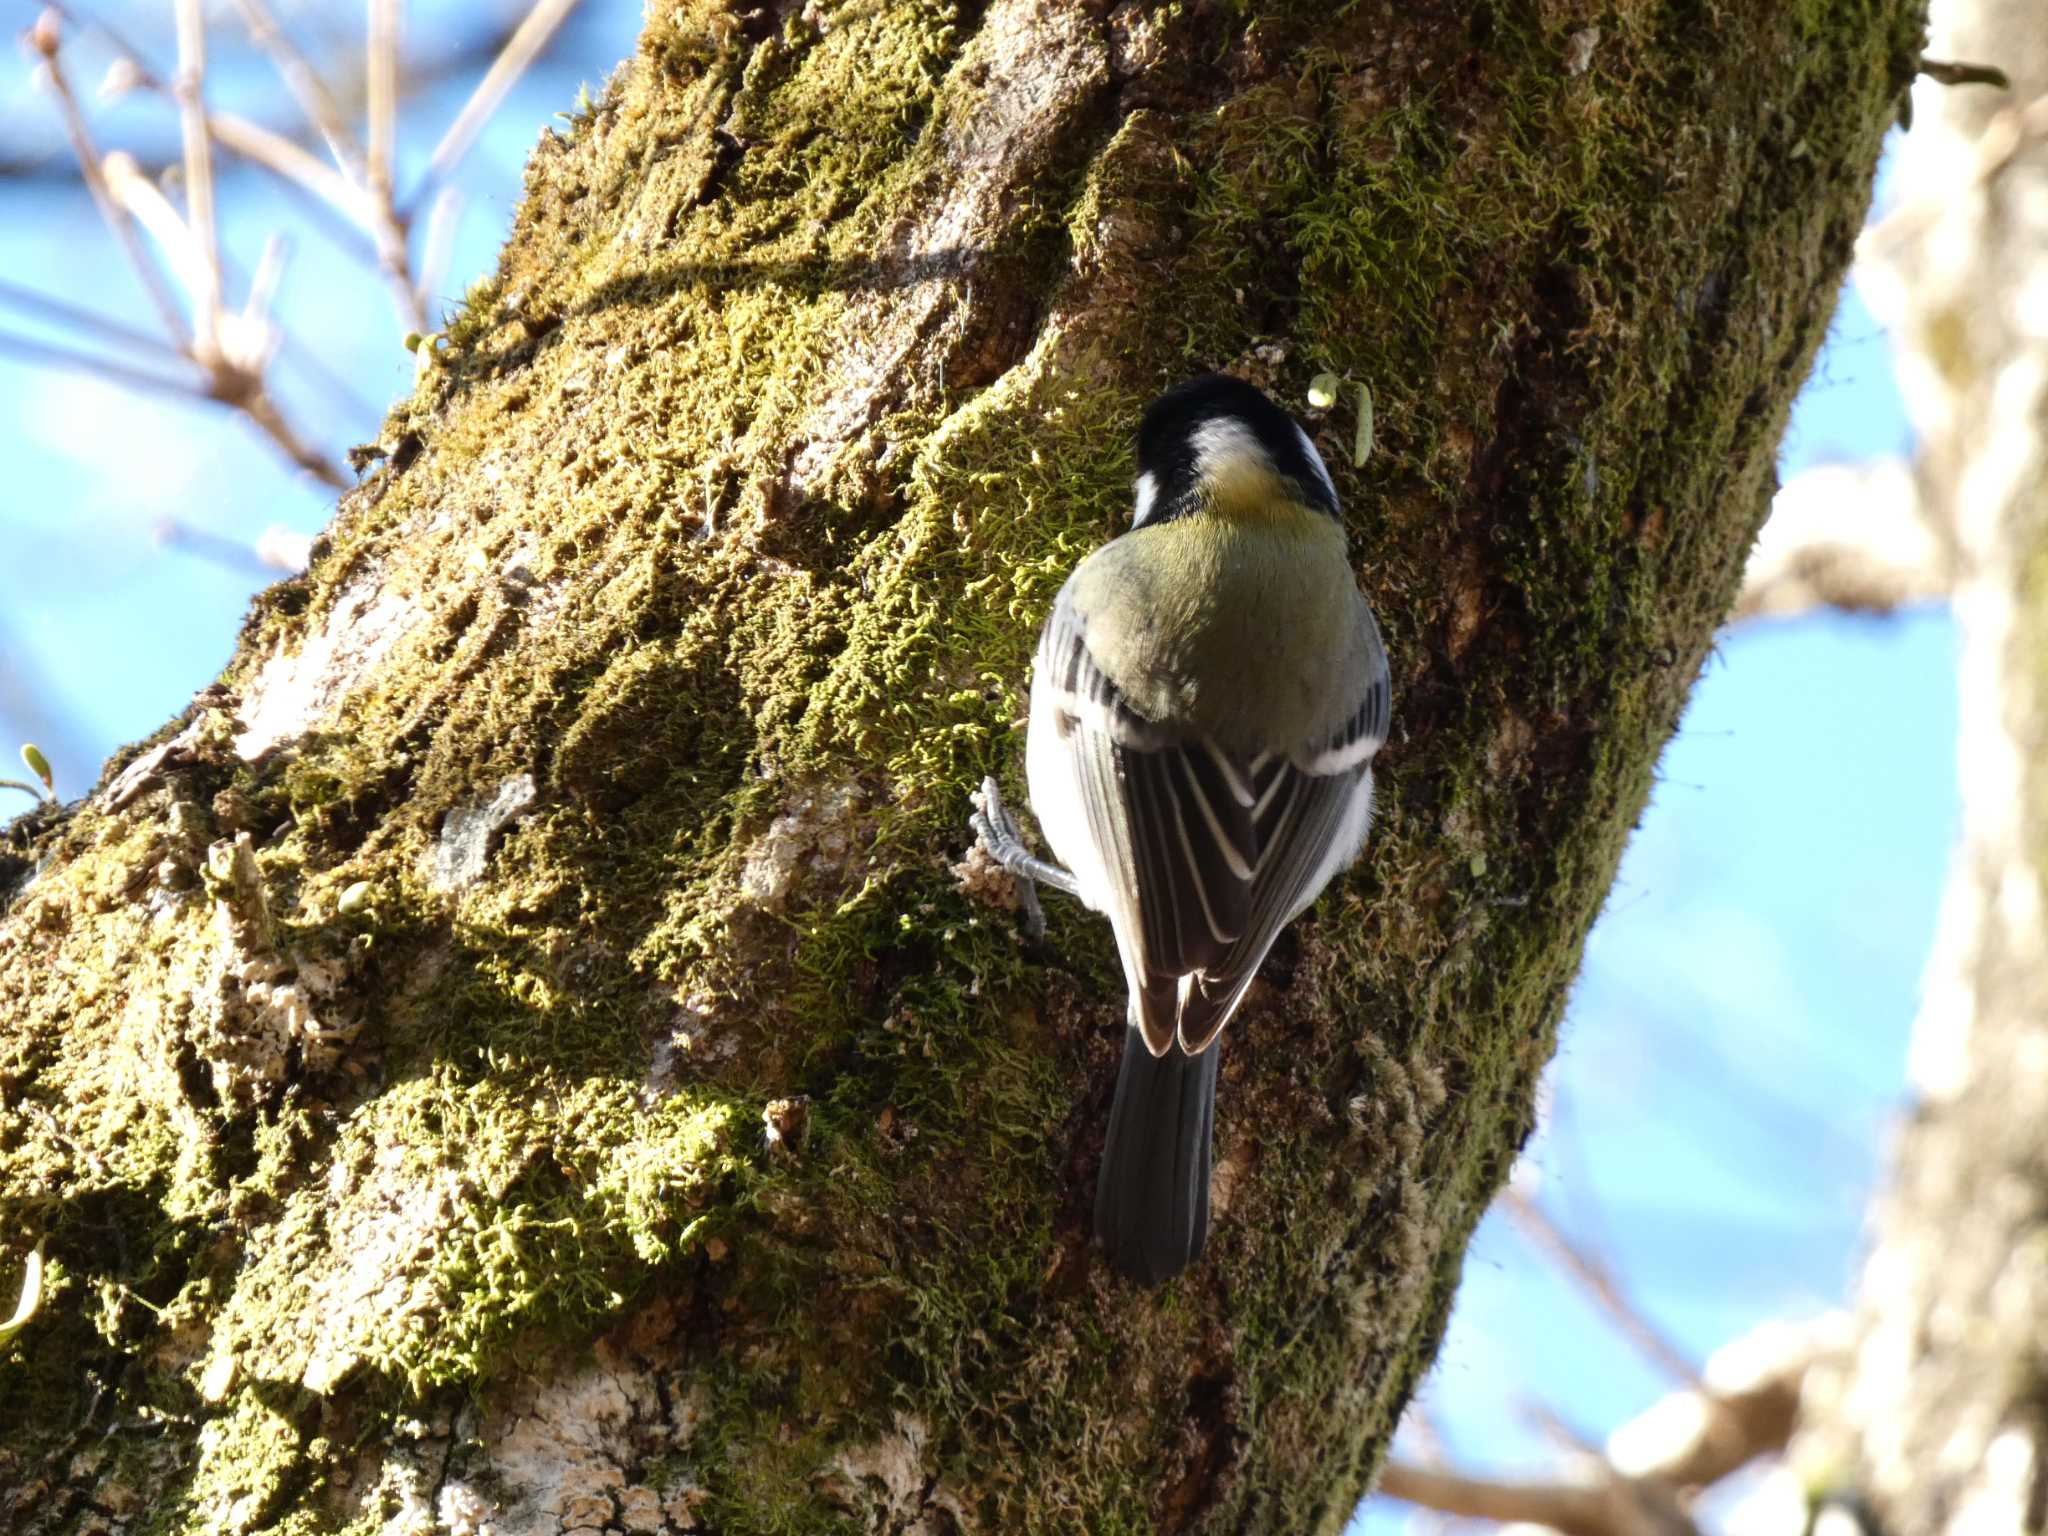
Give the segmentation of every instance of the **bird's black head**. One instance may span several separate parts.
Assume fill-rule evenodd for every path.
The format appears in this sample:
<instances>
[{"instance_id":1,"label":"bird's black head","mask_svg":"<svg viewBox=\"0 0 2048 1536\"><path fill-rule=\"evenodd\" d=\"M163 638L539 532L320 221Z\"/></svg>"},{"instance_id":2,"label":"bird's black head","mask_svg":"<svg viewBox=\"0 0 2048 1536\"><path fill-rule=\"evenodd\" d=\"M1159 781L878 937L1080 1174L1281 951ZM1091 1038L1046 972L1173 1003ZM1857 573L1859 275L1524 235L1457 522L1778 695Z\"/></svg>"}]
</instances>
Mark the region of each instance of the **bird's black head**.
<instances>
[{"instance_id":1,"label":"bird's black head","mask_svg":"<svg viewBox=\"0 0 2048 1536\"><path fill-rule=\"evenodd\" d=\"M1252 384L1230 376L1210 373L1183 384L1154 400L1143 416L1137 439L1138 483L1134 527L1166 520L1226 496L1285 496L1335 517L1339 509L1329 471L1308 436L1295 420Z\"/></svg>"}]
</instances>

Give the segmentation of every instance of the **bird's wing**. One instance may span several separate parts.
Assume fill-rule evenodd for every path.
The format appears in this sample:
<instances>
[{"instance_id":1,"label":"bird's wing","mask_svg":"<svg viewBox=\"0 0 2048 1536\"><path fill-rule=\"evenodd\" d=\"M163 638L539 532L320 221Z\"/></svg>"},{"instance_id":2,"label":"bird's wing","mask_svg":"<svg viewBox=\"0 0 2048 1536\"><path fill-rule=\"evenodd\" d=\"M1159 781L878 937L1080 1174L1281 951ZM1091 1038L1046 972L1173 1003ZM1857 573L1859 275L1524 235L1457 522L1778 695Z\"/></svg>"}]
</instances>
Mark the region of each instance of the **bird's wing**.
<instances>
[{"instance_id":1,"label":"bird's wing","mask_svg":"<svg viewBox=\"0 0 2048 1536\"><path fill-rule=\"evenodd\" d=\"M1046 828L1056 852L1099 873L1092 896L1111 918L1131 985L1137 1020L1155 1054L1170 1047L1177 1031L1186 1050L1202 1050L1226 1021L1278 932L1358 849L1370 803L1369 761L1385 732L1388 701L1385 661L1375 637L1360 705L1332 737L1293 755L1239 761L1207 739L1187 736L1139 716L1089 654L1079 617L1065 600L1058 603L1041 640L1037 679L1062 730L1082 826ZM1066 853L1076 834L1087 839L1086 860Z\"/></svg>"},{"instance_id":2,"label":"bird's wing","mask_svg":"<svg viewBox=\"0 0 2048 1536\"><path fill-rule=\"evenodd\" d=\"M1189 1053L1205 1050L1235 1010L1280 931L1313 901L1330 879L1357 855L1369 828L1373 787L1370 765L1390 726L1391 676L1375 622L1360 601L1364 669L1356 704L1337 730L1289 755L1265 754L1250 764L1258 861L1242 933L1226 954L1187 978L1181 989L1177 1028L1181 1044Z\"/></svg>"},{"instance_id":3,"label":"bird's wing","mask_svg":"<svg viewBox=\"0 0 2048 1536\"><path fill-rule=\"evenodd\" d=\"M1073 779L1066 826L1054 825L1034 788L1034 803L1054 851L1084 874L1084 894L1109 915L1121 949L1139 1023L1153 1052L1167 1050L1175 1036L1179 977L1221 958L1242 936L1250 891L1253 799L1243 769L1208 744L1138 715L1088 652L1080 619L1063 594L1042 635L1034 687L1043 690Z\"/></svg>"}]
</instances>

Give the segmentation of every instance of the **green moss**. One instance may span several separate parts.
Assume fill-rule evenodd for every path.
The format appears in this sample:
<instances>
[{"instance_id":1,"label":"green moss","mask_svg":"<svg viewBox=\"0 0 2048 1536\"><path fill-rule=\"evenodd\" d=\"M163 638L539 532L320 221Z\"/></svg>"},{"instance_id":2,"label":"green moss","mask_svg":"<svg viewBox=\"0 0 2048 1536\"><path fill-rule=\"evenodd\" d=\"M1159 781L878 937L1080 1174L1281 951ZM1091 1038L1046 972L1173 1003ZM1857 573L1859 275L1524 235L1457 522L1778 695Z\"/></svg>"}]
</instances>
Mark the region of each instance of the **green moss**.
<instances>
[{"instance_id":1,"label":"green moss","mask_svg":"<svg viewBox=\"0 0 2048 1536\"><path fill-rule=\"evenodd\" d=\"M650 1108L627 1083L498 1075L486 1083L463 1083L446 1071L389 1087L352 1117L331 1149L321 1183L302 1186L283 1202L262 1257L242 1274L214 1332L214 1349L255 1379L315 1384L324 1392L357 1369L389 1378L417 1397L441 1385L488 1381L506 1344L538 1328L580 1334L624 1308L633 1292L700 1242L712 1192L742 1165L730 1152L740 1107L673 1098Z\"/></svg>"}]
</instances>

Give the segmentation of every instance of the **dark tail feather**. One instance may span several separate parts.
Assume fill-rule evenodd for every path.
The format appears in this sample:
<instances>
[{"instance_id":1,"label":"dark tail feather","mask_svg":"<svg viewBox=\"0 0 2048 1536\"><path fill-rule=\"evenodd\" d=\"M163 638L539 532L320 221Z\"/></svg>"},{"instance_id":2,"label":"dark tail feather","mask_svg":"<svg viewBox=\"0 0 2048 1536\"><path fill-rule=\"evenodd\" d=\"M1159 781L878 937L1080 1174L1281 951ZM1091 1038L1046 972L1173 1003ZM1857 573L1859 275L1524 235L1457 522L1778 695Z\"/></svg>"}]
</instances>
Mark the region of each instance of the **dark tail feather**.
<instances>
[{"instance_id":1,"label":"dark tail feather","mask_svg":"<svg viewBox=\"0 0 2048 1536\"><path fill-rule=\"evenodd\" d=\"M1208 1232L1213 1114L1220 1047L1215 1046L1192 1058L1172 1044L1163 1056L1153 1057L1137 1028L1128 1029L1104 1150L1095 1207L1095 1229L1114 1268L1141 1284L1154 1285L1173 1277L1201 1254Z\"/></svg>"}]
</instances>

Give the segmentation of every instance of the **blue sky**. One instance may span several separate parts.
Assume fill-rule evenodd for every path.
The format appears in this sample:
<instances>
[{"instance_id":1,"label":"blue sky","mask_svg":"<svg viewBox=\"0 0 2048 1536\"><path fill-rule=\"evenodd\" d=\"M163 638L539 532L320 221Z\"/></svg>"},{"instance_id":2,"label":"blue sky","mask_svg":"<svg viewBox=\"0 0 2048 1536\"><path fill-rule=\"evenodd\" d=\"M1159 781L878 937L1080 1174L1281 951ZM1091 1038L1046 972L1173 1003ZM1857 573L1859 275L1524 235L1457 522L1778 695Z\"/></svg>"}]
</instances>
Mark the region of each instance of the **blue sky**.
<instances>
[{"instance_id":1,"label":"blue sky","mask_svg":"<svg viewBox=\"0 0 2048 1536\"><path fill-rule=\"evenodd\" d=\"M1955 820L1953 632L1942 610L1880 620L1818 616L1751 625L1724 637L1670 751L1575 990L1530 1164L1547 1209L1610 1257L1645 1310L1698 1358L1765 1318L1808 1315L1846 1296L1885 1130L1901 1104L1904 1049ZM251 594L270 578L157 546L165 518L246 546L271 524L313 533L331 513L332 494L281 467L270 448L211 408L128 394L89 376L39 371L0 356L0 744L39 741L68 795L82 793L114 746L153 730L220 668ZM1496 1214L1472 1248L1450 1338L1424 1396L1462 1465L1535 1473L1553 1460L1526 1407L1537 1402L1593 1440L1653 1400L1665 1386ZM346 388L336 392L287 367L282 395L290 415L332 452L375 434L380 404L407 389L410 371L381 285L327 237L300 227L281 305L294 334ZM490 264L518 193L520 165L538 129L611 70L638 25L638 0L588 0L547 60L514 95L463 170L467 210L445 291L450 298ZM74 180L53 175L0 181L0 269L21 285L76 297L148 329L150 312ZM1911 449L1884 336L1850 291L1785 442L1783 471ZM0 154L65 156L23 67L0 63ZM246 267L269 230L276 199L244 196L243 171L223 186L226 243ZM410 47L428 59L475 31L476 4L414 5ZM415 166L466 93L473 70L427 93L406 134ZM139 100L109 113L107 140L165 151L169 117ZM278 120L263 76L225 59L218 86L229 102ZM171 53L152 6L110 6L162 60ZM81 46L77 76L89 88L105 60ZM1399 1511L1372 1509L1359 1527L1385 1529ZM0 329L36 329L2 312Z\"/></svg>"}]
</instances>

